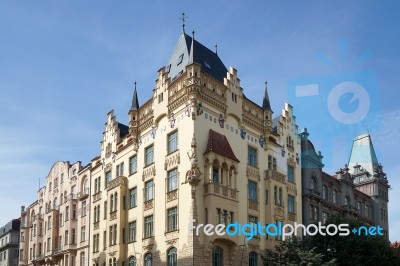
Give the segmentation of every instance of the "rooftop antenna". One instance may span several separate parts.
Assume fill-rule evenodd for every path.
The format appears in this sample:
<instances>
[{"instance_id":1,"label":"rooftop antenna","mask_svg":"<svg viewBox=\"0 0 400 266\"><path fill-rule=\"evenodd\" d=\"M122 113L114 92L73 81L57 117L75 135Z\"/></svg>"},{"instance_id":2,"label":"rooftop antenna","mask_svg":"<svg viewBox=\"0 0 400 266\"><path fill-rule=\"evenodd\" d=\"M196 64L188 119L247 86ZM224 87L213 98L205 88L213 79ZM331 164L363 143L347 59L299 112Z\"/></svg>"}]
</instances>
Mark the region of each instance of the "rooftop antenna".
<instances>
[{"instance_id":1,"label":"rooftop antenna","mask_svg":"<svg viewBox=\"0 0 400 266\"><path fill-rule=\"evenodd\" d=\"M185 16L185 13L182 13L182 17L179 19L182 20L182 33L185 33L185 19L189 17Z\"/></svg>"},{"instance_id":2,"label":"rooftop antenna","mask_svg":"<svg viewBox=\"0 0 400 266\"><path fill-rule=\"evenodd\" d=\"M215 48L215 54L218 54L218 50L217 49L218 45L216 43Z\"/></svg>"}]
</instances>

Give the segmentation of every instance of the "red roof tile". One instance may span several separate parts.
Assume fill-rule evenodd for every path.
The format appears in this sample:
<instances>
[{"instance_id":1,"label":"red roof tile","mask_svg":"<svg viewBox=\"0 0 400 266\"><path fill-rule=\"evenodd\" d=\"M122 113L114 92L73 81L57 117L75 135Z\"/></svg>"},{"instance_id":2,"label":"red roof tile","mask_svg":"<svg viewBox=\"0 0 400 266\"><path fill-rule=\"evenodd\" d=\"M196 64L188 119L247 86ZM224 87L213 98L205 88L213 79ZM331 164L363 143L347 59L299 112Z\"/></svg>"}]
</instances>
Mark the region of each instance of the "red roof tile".
<instances>
[{"instance_id":1,"label":"red roof tile","mask_svg":"<svg viewBox=\"0 0 400 266\"><path fill-rule=\"evenodd\" d=\"M207 145L206 149L204 153L205 154L211 151L218 154L226 157L238 162L240 162L236 157L225 135L223 135L210 129L209 132L209 136Z\"/></svg>"}]
</instances>

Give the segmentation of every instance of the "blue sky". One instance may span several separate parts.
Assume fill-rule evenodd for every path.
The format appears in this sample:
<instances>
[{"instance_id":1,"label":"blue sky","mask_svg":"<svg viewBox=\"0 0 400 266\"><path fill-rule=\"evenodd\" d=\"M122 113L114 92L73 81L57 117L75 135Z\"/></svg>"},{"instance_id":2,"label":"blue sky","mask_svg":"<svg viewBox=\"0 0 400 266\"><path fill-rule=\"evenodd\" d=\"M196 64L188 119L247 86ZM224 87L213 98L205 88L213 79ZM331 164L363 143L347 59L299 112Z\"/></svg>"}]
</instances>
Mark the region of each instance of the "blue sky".
<instances>
[{"instance_id":1,"label":"blue sky","mask_svg":"<svg viewBox=\"0 0 400 266\"><path fill-rule=\"evenodd\" d=\"M227 67L232 66L237 69L246 96L260 104L265 82L267 79L272 107L277 116L286 100L290 100L298 114L298 125L309 129L312 138L325 157L328 172L332 173L347 162L349 143L355 134L360 134L369 129L380 161L384 166L391 184L389 211L391 240L400 240L400 228L394 226L400 222L400 206L394 203L400 199L399 165L396 152L400 147L400 107L398 103L400 79L400 34L398 13L399 6L396 2L358 1L304 1L297 3L286 1L267 2L233 1L174 1L174 5L166 1L117 1L0 1L0 177L2 181L2 192L0 196L0 226L20 214L20 205L29 205L35 198L39 180L43 183L53 163L59 160L81 161L85 164L99 153L99 145L107 112L114 109L120 122L127 123L134 80L138 81L139 99L141 104L150 97L159 68L166 64L181 32L179 17L183 11L188 15L186 26L187 32L196 31L196 39L212 49L218 43L218 53ZM349 73L362 73L373 71L374 76L350 76L355 79L367 79L373 108L362 124L343 128L328 127L326 123L334 120L327 116L327 108L305 110L306 103L291 96L291 84L302 81L329 82L347 78ZM370 56L359 64L354 64L367 52ZM360 102L349 102L349 110ZM322 95L319 103L326 103L326 96Z\"/></svg>"}]
</instances>

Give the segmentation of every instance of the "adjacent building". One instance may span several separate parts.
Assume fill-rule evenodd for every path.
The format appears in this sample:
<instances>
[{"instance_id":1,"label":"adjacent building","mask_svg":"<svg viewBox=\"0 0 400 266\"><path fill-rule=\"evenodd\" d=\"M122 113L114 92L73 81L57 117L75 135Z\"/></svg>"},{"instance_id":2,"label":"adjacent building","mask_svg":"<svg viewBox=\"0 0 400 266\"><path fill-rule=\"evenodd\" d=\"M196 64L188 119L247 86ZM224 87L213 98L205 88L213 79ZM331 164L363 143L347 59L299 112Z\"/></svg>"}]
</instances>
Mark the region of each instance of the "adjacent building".
<instances>
[{"instance_id":1,"label":"adjacent building","mask_svg":"<svg viewBox=\"0 0 400 266\"><path fill-rule=\"evenodd\" d=\"M345 166L337 171L334 175L330 175L324 172L321 153L316 151L313 144L309 139L309 134L306 129L300 134L302 151L301 156L302 164L303 224L310 224L320 222L324 223L333 215L338 215L360 220L367 225L380 225L383 229L384 236L388 241L388 218L387 209L389 184L381 165L377 159L370 135L366 134L359 136L354 139L349 161Z\"/></svg>"},{"instance_id":2,"label":"adjacent building","mask_svg":"<svg viewBox=\"0 0 400 266\"><path fill-rule=\"evenodd\" d=\"M4 226L0 228L0 266L18 266L19 248L20 223L20 219L13 219Z\"/></svg>"},{"instance_id":3,"label":"adjacent building","mask_svg":"<svg viewBox=\"0 0 400 266\"><path fill-rule=\"evenodd\" d=\"M60 161L54 164L50 170L45 182L45 186L40 188L37 194L37 200L33 202L30 206L26 208L22 205L21 212L20 252L19 265L56 265L63 266L88 265L89 257L88 251L90 223L89 224L90 210L90 166L83 167L80 162L72 164Z\"/></svg>"}]
</instances>

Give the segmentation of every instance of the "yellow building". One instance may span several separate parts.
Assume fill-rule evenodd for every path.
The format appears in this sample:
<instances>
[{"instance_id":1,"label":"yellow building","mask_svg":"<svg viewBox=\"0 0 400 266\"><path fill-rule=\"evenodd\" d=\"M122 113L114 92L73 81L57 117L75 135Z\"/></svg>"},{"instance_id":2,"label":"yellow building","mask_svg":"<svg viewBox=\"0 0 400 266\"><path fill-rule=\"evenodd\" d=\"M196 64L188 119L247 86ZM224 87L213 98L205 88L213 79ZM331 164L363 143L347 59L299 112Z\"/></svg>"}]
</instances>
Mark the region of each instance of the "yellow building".
<instances>
[{"instance_id":1,"label":"yellow building","mask_svg":"<svg viewBox=\"0 0 400 266\"><path fill-rule=\"evenodd\" d=\"M107 116L99 156L91 160L91 197L90 260L93 265L256 265L261 265L264 250L277 244L278 237L258 236L246 242L244 236L215 235L211 236L188 229L190 225L210 224L249 223L273 224L301 222L301 171L299 163L300 144L292 108L289 104L285 104L281 115L273 120L267 89L259 91L264 97L261 106L245 97L236 70L232 67L228 71L216 53L210 50L183 32L167 65L159 70L153 96L143 104L139 106L136 83L129 115L129 127L119 123L112 110Z\"/></svg>"},{"instance_id":2,"label":"yellow building","mask_svg":"<svg viewBox=\"0 0 400 266\"><path fill-rule=\"evenodd\" d=\"M21 206L20 252L19 261L19 265L55 265L62 266L87 265L89 254L88 250L90 225L89 220L90 171L88 166L82 167L80 162L73 164L66 162L58 162L53 165L46 179L45 187L40 188L37 194L37 200L31 204L28 208Z\"/></svg>"}]
</instances>

